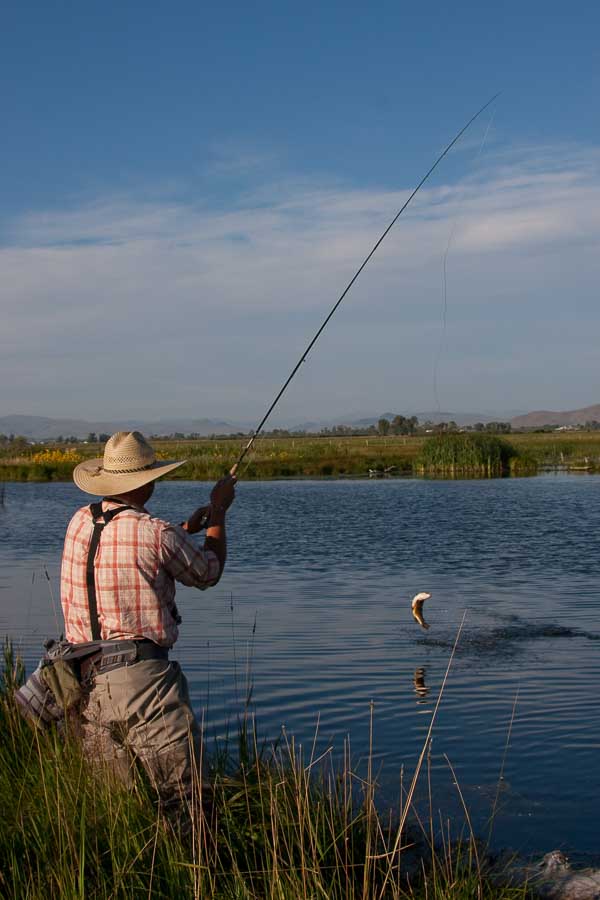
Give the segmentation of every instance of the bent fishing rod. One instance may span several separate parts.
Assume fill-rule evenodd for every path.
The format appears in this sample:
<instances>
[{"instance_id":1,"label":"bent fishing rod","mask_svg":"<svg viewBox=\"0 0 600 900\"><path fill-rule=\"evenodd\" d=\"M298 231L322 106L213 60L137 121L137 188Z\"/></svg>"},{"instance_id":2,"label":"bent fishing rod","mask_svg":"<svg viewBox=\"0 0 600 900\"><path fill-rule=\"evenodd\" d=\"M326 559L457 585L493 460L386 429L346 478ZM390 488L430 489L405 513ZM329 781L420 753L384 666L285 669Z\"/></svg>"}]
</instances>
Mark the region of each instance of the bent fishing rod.
<instances>
[{"instance_id":1,"label":"bent fishing rod","mask_svg":"<svg viewBox=\"0 0 600 900\"><path fill-rule=\"evenodd\" d=\"M372 248L352 277L320 326L289 375L241 452L236 462L230 471L230 476L236 476L240 465L260 435L265 424L276 406L329 322L358 278L388 234L419 191L452 148L473 123L499 96L499 91L475 113L460 130L442 152L409 196Z\"/></svg>"}]
</instances>

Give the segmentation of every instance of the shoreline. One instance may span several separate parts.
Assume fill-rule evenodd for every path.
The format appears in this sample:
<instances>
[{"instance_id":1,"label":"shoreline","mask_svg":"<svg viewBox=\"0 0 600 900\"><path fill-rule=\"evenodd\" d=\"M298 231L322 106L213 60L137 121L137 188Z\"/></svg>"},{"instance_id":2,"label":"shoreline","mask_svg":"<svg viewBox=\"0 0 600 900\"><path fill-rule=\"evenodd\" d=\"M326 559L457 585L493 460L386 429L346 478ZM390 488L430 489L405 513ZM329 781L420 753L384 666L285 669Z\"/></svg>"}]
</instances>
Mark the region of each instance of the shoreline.
<instances>
[{"instance_id":1,"label":"shoreline","mask_svg":"<svg viewBox=\"0 0 600 900\"><path fill-rule=\"evenodd\" d=\"M373 475L367 472L327 474L297 473L282 475L245 474L242 480L258 482L312 481L321 482L346 481L402 481L414 479L419 480L467 481L480 480L497 480L521 478L534 478L561 474L577 476L594 475L600 474L600 466L539 465L534 471L516 472L507 472L489 475L475 472L471 473L462 471L454 473L430 473L414 470L392 474ZM72 483L72 473L64 474L39 475L35 472L27 472L25 476L14 477L14 473L6 472L7 467L0 466L0 508L4 499L3 486L11 484L59 484ZM215 481L225 473L221 472L208 475L173 476L167 475L163 477L162 481L203 483Z\"/></svg>"},{"instance_id":2,"label":"shoreline","mask_svg":"<svg viewBox=\"0 0 600 900\"><path fill-rule=\"evenodd\" d=\"M256 445L240 474L244 480L331 479L420 477L453 478L512 477L551 471L591 473L600 471L600 431L569 433L518 433L498 436L486 435L488 447L503 447L506 459L494 461L487 456L487 446L476 456L462 451L459 444L476 443L482 439L474 433L450 433L440 436L419 435L319 436L264 436ZM30 445L19 439L0 448L0 482L67 482L71 480L74 467L83 460L102 455L103 444L78 442ZM157 439L152 441L158 459L183 459L187 462L168 480L203 481L216 480L231 469L238 458L242 444L239 438ZM448 452L438 454L439 459L426 460L426 451L436 441L441 445L447 445Z\"/></svg>"}]
</instances>

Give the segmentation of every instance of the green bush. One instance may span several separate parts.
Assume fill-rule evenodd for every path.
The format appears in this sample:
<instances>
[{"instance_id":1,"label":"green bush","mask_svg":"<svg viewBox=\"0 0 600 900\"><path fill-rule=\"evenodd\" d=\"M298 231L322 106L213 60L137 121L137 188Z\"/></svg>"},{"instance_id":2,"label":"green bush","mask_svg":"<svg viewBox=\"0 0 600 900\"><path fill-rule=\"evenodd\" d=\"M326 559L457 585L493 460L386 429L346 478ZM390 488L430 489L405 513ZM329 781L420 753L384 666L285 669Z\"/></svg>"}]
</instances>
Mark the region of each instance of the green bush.
<instances>
[{"instance_id":1,"label":"green bush","mask_svg":"<svg viewBox=\"0 0 600 900\"><path fill-rule=\"evenodd\" d=\"M441 434L430 438L424 443L421 453L415 462L415 470L422 474L457 475L476 475L486 477L506 475L515 467L519 454L515 447L506 440L491 434L460 433Z\"/></svg>"}]
</instances>

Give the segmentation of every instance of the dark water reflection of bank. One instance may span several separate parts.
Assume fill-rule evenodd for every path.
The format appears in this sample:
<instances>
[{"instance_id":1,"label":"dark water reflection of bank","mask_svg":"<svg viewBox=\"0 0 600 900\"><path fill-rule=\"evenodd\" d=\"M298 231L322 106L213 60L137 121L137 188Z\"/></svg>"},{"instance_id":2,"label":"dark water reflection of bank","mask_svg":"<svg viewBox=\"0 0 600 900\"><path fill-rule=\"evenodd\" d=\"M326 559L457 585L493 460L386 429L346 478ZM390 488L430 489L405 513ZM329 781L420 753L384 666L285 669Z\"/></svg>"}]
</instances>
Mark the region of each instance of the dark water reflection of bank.
<instances>
[{"instance_id":1,"label":"dark water reflection of bank","mask_svg":"<svg viewBox=\"0 0 600 900\"><path fill-rule=\"evenodd\" d=\"M402 479L241 483L231 516L230 563L219 587L201 594L183 588L178 595L184 622L176 653L189 676L194 704L204 714L209 736L235 728L249 670L260 734L276 739L283 726L308 748L316 735L316 755L331 745L340 756L348 733L356 766L363 766L369 742L370 700L374 702L374 764L384 802L398 797L401 767L409 779L424 740L452 646L465 609L466 620L433 734L431 763L435 814L460 814L460 802L445 756L451 761L477 827L482 830L497 792L498 774L507 751L494 839L500 844L543 851L556 846L591 853L600 852L596 822L600 787L600 657L597 636L600 631L600 478L553 475L539 478L463 481ZM8 484L0 517L0 634L13 634L30 664L44 636L59 631L58 583L61 542L67 520L83 496L69 484ZM206 484L169 482L158 485L152 510L177 522L207 495ZM421 589L433 593L425 611L432 629L422 632L410 616L410 597ZM508 748L507 735L518 693Z\"/></svg>"}]
</instances>

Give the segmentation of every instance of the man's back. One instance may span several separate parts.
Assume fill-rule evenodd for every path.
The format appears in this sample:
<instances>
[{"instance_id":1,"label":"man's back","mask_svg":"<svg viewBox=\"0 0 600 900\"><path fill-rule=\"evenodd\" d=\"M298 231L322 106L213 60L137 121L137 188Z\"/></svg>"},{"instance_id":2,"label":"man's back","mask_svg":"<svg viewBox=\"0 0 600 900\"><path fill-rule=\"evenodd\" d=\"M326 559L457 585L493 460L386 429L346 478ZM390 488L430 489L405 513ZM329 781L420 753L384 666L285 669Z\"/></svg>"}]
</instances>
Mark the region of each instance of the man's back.
<instances>
[{"instance_id":1,"label":"man's back","mask_svg":"<svg viewBox=\"0 0 600 900\"><path fill-rule=\"evenodd\" d=\"M102 639L147 638L162 646L171 647L177 639L180 619L175 602L175 580L200 588L209 587L219 576L219 562L213 553L198 548L181 528L154 517L142 509L124 509L104 528L94 561L96 596ZM78 510L70 521L65 538L61 577L61 595L67 640L77 643L91 640L91 633L86 573L93 523L90 506ZM111 500L103 500L103 511L119 509L124 504Z\"/></svg>"}]
</instances>

